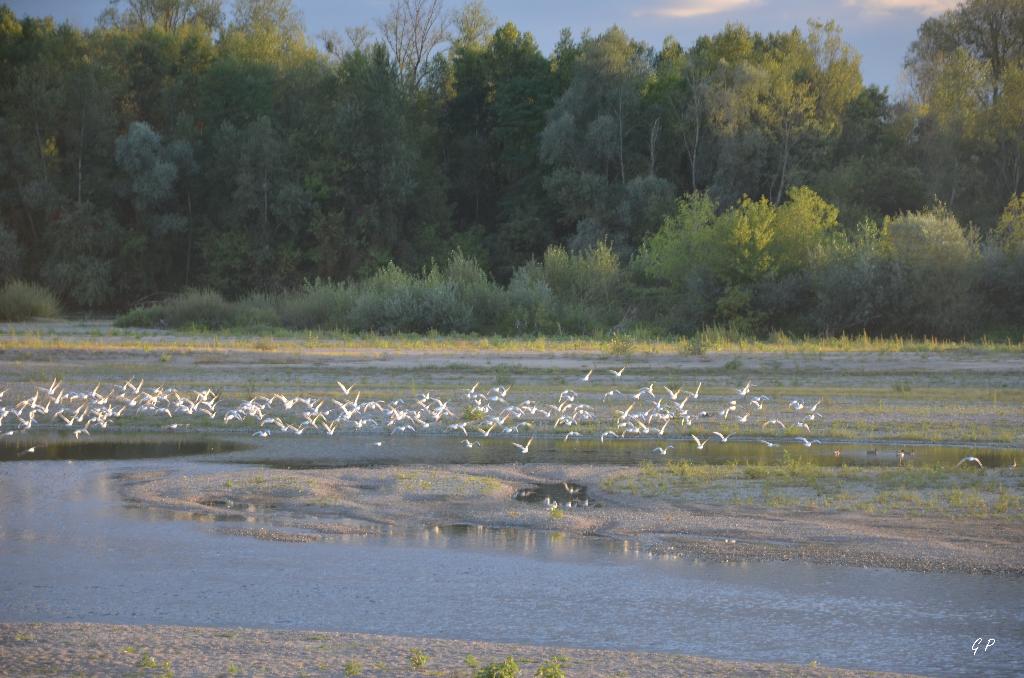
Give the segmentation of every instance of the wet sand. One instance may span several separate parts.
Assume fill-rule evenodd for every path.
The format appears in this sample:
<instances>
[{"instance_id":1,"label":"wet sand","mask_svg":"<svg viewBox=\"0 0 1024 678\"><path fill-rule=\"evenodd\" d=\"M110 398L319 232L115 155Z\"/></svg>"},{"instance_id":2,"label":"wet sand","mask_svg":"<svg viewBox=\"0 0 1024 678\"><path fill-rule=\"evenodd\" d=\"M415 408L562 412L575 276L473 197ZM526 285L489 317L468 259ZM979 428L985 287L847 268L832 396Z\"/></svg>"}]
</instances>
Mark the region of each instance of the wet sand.
<instances>
[{"instance_id":1,"label":"wet sand","mask_svg":"<svg viewBox=\"0 0 1024 678\"><path fill-rule=\"evenodd\" d=\"M259 538L293 541L314 541L349 532L373 534L395 529L455 525L529 528L636 542L652 553L674 553L723 561L800 559L819 564L880 567L916 571L957 571L966 573L1024 575L1024 522L1019 515L977 517L940 515L913 515L899 510L877 515L862 512L804 508L769 508L692 502L686 491L649 496L604 490L608 479L635 469L610 465L514 464L506 465L447 465L295 470L261 468L186 476L159 472L132 474L120 478L125 499L138 505L245 520L258 515L262 528L240 532ZM541 503L533 504L513 500L516 490L537 483L559 483L569 481L587 486L590 504L554 512ZM1020 480L1011 469L1000 473L1015 484Z\"/></svg>"}]
</instances>

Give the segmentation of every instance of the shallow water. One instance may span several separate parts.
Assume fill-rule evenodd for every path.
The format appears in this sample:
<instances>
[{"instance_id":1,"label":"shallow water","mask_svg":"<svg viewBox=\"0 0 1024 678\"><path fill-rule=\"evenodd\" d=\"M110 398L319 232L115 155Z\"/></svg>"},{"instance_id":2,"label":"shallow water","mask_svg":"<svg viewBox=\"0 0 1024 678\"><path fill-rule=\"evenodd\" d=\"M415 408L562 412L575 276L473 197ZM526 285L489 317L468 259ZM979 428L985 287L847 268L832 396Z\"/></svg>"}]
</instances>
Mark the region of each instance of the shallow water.
<instances>
[{"instance_id":1,"label":"shallow water","mask_svg":"<svg viewBox=\"0 0 1024 678\"><path fill-rule=\"evenodd\" d=\"M226 523L174 520L168 512L126 507L118 495L116 473L148 469L193 474L222 470L222 465L182 459L134 461L8 463L0 468L0 618L9 621L81 621L325 629L638 650L655 650L737 659L780 661L949 675L1019 675L1024 673L1024 588L1019 578L918 573L786 563L714 563L649 556L639 543L572 537L557 533L460 527L404 531L385 537L343 536L330 543L295 544L224 535ZM970 647L977 637L998 639L991 651L973 656Z\"/></svg>"},{"instance_id":2,"label":"shallow water","mask_svg":"<svg viewBox=\"0 0 1024 678\"><path fill-rule=\"evenodd\" d=\"M104 460L157 458L220 454L225 452L243 449L244 444L201 436L192 437L182 436L153 436L114 434L109 436L102 434L77 440L67 435L50 434L0 442L0 461L75 460Z\"/></svg>"},{"instance_id":3,"label":"shallow water","mask_svg":"<svg viewBox=\"0 0 1024 678\"><path fill-rule=\"evenodd\" d=\"M724 444L713 440L701 452L691 440L644 439L610 440L603 444L596 440L563 441L560 437L536 436L528 454L521 454L511 443L525 443L527 438L485 438L472 448L466 448L461 437L432 434L405 436L342 434L332 437L312 434L301 437L281 435L262 440L239 434L212 435L208 433L142 434L101 433L78 442L65 433L51 432L0 439L0 461L28 461L44 459L131 459L191 455L202 461L259 464L282 468L328 468L354 466L406 464L500 464L511 463L634 464L645 461L656 464L684 460L694 463L729 464L777 464L787 458L803 460L826 466L898 466L898 450L906 450L905 465L940 465L952 468L965 456L976 456L987 468L1006 467L1018 459L1024 464L1024 450L985 446L925 445L901 443L851 443L814 445L810 449L795 441L772 449L757 441L735 438ZM655 446L674 445L665 456L654 451ZM24 453L28 447L36 447L33 453ZM832 451L841 449L839 458Z\"/></svg>"}]
</instances>

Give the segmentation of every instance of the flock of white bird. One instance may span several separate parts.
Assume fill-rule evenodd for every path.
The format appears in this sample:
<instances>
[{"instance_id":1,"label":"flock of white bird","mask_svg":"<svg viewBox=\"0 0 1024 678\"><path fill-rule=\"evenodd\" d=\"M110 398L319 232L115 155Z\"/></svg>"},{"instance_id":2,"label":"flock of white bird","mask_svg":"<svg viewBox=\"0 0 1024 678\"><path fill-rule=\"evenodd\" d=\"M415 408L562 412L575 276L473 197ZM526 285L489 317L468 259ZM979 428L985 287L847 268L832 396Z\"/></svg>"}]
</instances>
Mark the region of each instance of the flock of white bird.
<instances>
[{"instance_id":1,"label":"flock of white bird","mask_svg":"<svg viewBox=\"0 0 1024 678\"><path fill-rule=\"evenodd\" d=\"M212 389L185 391L161 386L146 388L143 380L130 379L120 385L81 390L67 389L56 378L48 387L36 387L32 395L8 406L4 402L8 389L0 390L0 436L12 436L38 425L70 428L76 439L104 429L121 417L162 419L161 428L171 430L189 427L188 418L220 419L224 424L255 424L254 437L316 433L332 436L343 430L385 432L392 435L442 431L462 434L466 447L477 446L479 438L523 436L541 427L564 432L564 441L595 435L602 443L611 438L689 435L700 451L714 439L726 444L732 435L716 431L703 440L690 431L697 422L731 421L747 425L753 413L765 411L769 396L751 394L752 384L748 382L730 398L701 398L702 382L693 389L658 387L653 382L632 393L613 388L602 394L600 407L609 408L614 426L596 434L585 425L610 419L599 416L598 405L585 403L579 392L567 388L545 403L527 399L515 403L511 386L496 386L484 389L477 383L456 397L460 405L427 392L408 399L383 400L363 398L355 386L338 382L339 397L290 397L281 393L256 396L227 408ZM786 406L787 422L778 416L760 418L761 429L810 431L810 424L822 416L818 410L821 400L811 405L794 399ZM533 436L524 442L511 442L522 454L530 452ZM821 442L798 435L792 439L808 447ZM625 369L609 370L610 379L621 380ZM592 382L594 370L590 370L580 381ZM674 445L654 448L665 455ZM781 444L761 438L762 443L771 447Z\"/></svg>"},{"instance_id":2,"label":"flock of white bird","mask_svg":"<svg viewBox=\"0 0 1024 678\"><path fill-rule=\"evenodd\" d=\"M603 442L617 437L691 439L700 451L710 443L725 444L741 429L772 432L752 437L768 447L779 447L789 441L809 447L822 442L809 436L813 425L823 417L820 399L811 404L795 398L772 409L770 396L754 393L750 381L725 397L701 395L702 381L691 391L682 386L675 389L652 382L633 392L612 388L602 394L599 405L583 402L584 394L568 388L543 403L529 399L516 402L510 385L481 388L479 383L446 400L427 392L407 399L386 400L363 398L355 384L338 383L338 397L270 395L258 395L227 408L212 389L184 391L160 386L146 388L142 379L85 391L66 389L57 378L48 386L36 387L32 395L8 406L3 403L8 389L0 390L0 436L13 436L39 425L69 428L76 439L106 428L121 417L129 417L136 425L147 417L158 418L164 430L188 429L190 417L254 427L253 436L318 434L332 436L341 431L361 431L402 435L430 432L461 433L465 447L479 446L479 438L501 437L521 439L510 444L522 454L530 453L536 431L562 432L564 441L589 437ZM695 432L719 426L732 421L731 434L715 430L702 439ZM624 386L625 367L608 371L608 379ZM667 455L674 445L654 446L653 453ZM579 380L586 384L595 380L595 369L591 369ZM20 452L30 455L35 447Z\"/></svg>"}]
</instances>

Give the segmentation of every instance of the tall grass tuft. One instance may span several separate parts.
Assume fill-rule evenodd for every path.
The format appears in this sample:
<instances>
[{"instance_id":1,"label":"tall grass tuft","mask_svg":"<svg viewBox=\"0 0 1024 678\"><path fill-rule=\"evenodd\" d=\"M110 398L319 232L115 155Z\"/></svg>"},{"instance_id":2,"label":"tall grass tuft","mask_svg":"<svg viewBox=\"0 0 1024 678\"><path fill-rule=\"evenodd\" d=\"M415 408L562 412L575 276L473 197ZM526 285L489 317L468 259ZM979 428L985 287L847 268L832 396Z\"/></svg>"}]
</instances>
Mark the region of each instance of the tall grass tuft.
<instances>
[{"instance_id":1,"label":"tall grass tuft","mask_svg":"<svg viewBox=\"0 0 1024 678\"><path fill-rule=\"evenodd\" d=\"M20 321L35 318L51 318L60 315L60 307L55 295L45 287L36 284L15 280L4 285L0 290L0 321Z\"/></svg>"}]
</instances>

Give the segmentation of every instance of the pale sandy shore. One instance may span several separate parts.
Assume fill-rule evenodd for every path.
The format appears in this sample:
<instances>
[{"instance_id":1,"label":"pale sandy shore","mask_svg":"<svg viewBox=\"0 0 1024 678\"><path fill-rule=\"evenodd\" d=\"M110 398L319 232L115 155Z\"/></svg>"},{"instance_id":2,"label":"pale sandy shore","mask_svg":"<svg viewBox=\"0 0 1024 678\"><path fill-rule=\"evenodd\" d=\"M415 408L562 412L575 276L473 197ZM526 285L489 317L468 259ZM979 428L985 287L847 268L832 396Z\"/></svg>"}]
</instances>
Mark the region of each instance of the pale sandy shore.
<instances>
[{"instance_id":1,"label":"pale sandy shore","mask_svg":"<svg viewBox=\"0 0 1024 678\"><path fill-rule=\"evenodd\" d=\"M164 626L132 626L80 623L0 623L0 674L7 676L175 676L282 676L407 676L472 677L484 666L513 657L523 676L534 676L540 667L556 658L567 676L582 678L604 676L630 677L717 676L891 676L907 674L879 673L805 665L727 661L702 657L650 652L630 652L334 632ZM422 666L414 667L412 660L417 651L426 658Z\"/></svg>"},{"instance_id":2,"label":"pale sandy shore","mask_svg":"<svg viewBox=\"0 0 1024 678\"><path fill-rule=\"evenodd\" d=\"M118 478L124 497L133 504L212 518L228 518L253 529L221 528L224 532L280 541L318 541L349 533L380 534L395 530L423 530L434 526L461 525L558 531L569 535L627 541L651 553L725 561L797 559L824 565L879 567L912 571L955 571L974 574L1024 575L1024 521L1016 514L975 519L945 515L914 515L901 511L873 515L859 511L735 505L723 502L713 491L674 490L647 495L607 490L608 480L636 474L636 468L611 465L555 464L473 465L466 464L299 470L261 468L187 475L158 471L127 474ZM513 501L515 489L535 483L561 483L564 479L589 486L592 506L569 509L556 516L543 505ZM1003 475L1016 489L1021 479L1009 469Z\"/></svg>"}]
</instances>

